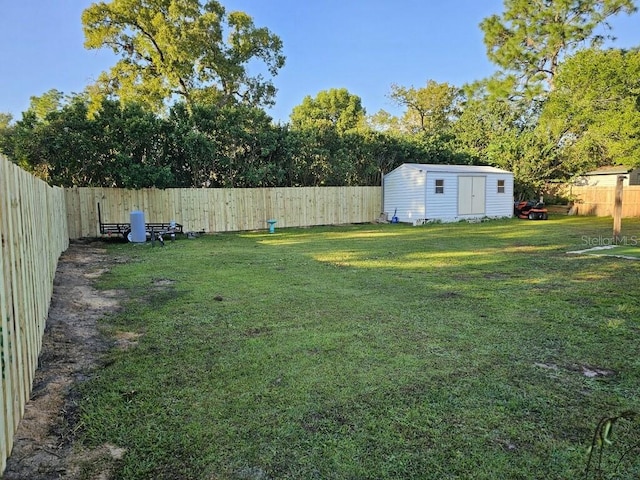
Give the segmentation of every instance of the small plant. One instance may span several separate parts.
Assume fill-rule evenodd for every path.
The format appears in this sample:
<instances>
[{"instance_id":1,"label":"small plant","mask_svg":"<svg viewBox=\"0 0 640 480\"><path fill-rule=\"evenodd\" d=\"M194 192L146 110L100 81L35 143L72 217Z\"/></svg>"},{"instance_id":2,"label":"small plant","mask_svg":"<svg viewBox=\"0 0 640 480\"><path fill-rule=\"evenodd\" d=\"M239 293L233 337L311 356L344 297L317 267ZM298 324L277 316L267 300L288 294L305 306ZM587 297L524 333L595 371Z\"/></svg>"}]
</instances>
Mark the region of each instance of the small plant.
<instances>
[{"instance_id":1,"label":"small plant","mask_svg":"<svg viewBox=\"0 0 640 480\"><path fill-rule=\"evenodd\" d=\"M604 452L607 447L613 445L611 438L614 424L622 420L634 421L638 415L635 411L626 411L617 416L605 417L600 420L594 432L591 444L588 449L588 457L585 472L585 480L592 478L599 480L606 478L607 469L603 467ZM640 443L635 443L628 448L624 450L609 473L612 476L618 473L624 459L634 450L640 446Z\"/></svg>"}]
</instances>

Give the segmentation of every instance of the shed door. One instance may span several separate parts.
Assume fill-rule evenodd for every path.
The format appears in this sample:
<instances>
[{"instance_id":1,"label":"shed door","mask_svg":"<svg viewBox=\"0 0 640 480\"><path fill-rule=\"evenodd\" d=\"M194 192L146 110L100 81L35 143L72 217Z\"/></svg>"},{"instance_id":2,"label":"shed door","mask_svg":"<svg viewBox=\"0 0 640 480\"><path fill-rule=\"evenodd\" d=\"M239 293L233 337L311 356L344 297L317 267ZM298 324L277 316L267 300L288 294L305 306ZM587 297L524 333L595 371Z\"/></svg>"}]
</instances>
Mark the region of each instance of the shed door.
<instances>
[{"instance_id":1,"label":"shed door","mask_svg":"<svg viewBox=\"0 0 640 480\"><path fill-rule=\"evenodd\" d=\"M460 176L458 179L458 215L467 215L471 214L478 215L485 213L485 197L486 177L482 176Z\"/></svg>"}]
</instances>

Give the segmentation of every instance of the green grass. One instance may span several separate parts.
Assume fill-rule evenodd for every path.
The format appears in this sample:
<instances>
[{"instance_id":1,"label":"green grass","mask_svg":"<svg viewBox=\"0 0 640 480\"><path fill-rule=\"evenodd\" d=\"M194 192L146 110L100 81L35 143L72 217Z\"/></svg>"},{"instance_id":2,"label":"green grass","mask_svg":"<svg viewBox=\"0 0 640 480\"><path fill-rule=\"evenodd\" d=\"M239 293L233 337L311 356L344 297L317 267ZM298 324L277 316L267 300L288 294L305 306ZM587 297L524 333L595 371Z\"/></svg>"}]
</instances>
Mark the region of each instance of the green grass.
<instances>
[{"instance_id":1,"label":"green grass","mask_svg":"<svg viewBox=\"0 0 640 480\"><path fill-rule=\"evenodd\" d=\"M635 245L617 245L613 250L613 254L627 257L640 259L640 248Z\"/></svg>"},{"instance_id":2,"label":"green grass","mask_svg":"<svg viewBox=\"0 0 640 480\"><path fill-rule=\"evenodd\" d=\"M105 330L142 333L137 347L124 351L113 350L108 366L82 387L81 415L84 444L95 447L106 442L128 449L116 470L119 479L328 479L581 478L586 461L586 451L599 418L638 408L640 393L639 319L640 263L619 258L567 255L567 251L583 248L583 238L610 234L611 219L564 217L543 222L508 220L475 224L373 225L302 229L278 229L272 236L264 232L215 235L169 243L164 247L110 245L112 255L130 258L102 276L101 287L123 289L129 298L124 311L104 321ZM635 424L618 423L604 466L610 473L623 450L639 440ZM627 455L617 471L632 478L640 474L636 455ZM630 236L640 231L640 220L624 219L623 228ZM585 369L607 373L596 377L584 376Z\"/></svg>"},{"instance_id":3,"label":"green grass","mask_svg":"<svg viewBox=\"0 0 640 480\"><path fill-rule=\"evenodd\" d=\"M590 251L584 252L585 254L603 256L617 256L625 258L634 259L640 259L640 247L633 245L611 245L606 249L590 249Z\"/></svg>"}]
</instances>

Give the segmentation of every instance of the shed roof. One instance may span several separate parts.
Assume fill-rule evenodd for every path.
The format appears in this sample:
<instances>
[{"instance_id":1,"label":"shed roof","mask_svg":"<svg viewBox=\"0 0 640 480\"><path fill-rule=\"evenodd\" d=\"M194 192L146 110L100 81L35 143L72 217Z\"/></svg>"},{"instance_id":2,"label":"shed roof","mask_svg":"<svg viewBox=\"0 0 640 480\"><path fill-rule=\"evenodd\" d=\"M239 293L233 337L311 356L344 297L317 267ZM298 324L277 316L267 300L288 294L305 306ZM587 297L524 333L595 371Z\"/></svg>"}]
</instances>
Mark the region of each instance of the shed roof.
<instances>
[{"instance_id":1,"label":"shed roof","mask_svg":"<svg viewBox=\"0 0 640 480\"><path fill-rule=\"evenodd\" d=\"M435 164L428 164L406 163L401 166L419 170L425 170L429 172L458 173L489 173L512 174L512 172L494 167L490 166L472 165L457 165Z\"/></svg>"},{"instance_id":2,"label":"shed roof","mask_svg":"<svg viewBox=\"0 0 640 480\"><path fill-rule=\"evenodd\" d=\"M621 165L614 166L608 166L600 167L592 171L583 174L589 176L600 175L607 175L622 174L626 174L630 172L633 168Z\"/></svg>"}]
</instances>

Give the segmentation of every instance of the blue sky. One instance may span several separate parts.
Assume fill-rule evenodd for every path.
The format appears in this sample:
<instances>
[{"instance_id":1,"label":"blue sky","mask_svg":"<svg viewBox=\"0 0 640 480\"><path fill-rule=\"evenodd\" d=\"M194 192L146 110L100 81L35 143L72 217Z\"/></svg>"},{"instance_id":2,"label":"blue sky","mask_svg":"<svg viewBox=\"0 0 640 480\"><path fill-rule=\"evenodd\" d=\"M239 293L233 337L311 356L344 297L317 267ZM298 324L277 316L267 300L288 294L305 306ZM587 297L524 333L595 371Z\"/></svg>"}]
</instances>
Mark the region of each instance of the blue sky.
<instances>
[{"instance_id":1,"label":"blue sky","mask_svg":"<svg viewBox=\"0 0 640 480\"><path fill-rule=\"evenodd\" d=\"M479 24L483 18L503 10L503 0L221 0L228 11L241 10L252 16L257 26L265 26L282 39L287 62L274 81L278 91L275 107L268 111L275 120L286 122L292 109L307 95L315 96L319 91L334 88L346 88L361 98L367 113L372 114L381 109L398 113L387 97L392 84L421 87L430 79L459 86L489 76L496 68L487 60ZM10 112L17 120L28 107L30 98L54 88L65 93L80 92L118 60L109 50L85 50L80 17L83 10L94 2L87 0L0 0L0 112ZM626 48L640 45L640 14L616 17L611 23L618 40L614 46Z\"/></svg>"}]
</instances>

